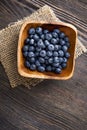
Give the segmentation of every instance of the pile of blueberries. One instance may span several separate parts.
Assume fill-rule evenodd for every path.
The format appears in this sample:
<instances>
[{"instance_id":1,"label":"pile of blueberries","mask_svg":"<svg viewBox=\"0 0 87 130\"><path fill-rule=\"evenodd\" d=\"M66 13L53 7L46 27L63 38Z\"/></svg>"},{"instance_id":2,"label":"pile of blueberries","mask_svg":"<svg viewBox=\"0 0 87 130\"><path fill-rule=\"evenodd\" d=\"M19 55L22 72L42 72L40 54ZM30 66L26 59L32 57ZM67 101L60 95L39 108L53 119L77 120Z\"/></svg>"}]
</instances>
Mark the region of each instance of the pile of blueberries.
<instances>
[{"instance_id":1,"label":"pile of blueberries","mask_svg":"<svg viewBox=\"0 0 87 130\"><path fill-rule=\"evenodd\" d=\"M52 72L59 74L61 73L62 69L66 68L67 64L67 61L70 56L69 51L68 53L68 49L70 46L69 39L65 34L65 33L60 31L59 29L55 29L52 31L46 30L48 29L43 29L42 27L39 27L35 28L30 28L28 31L28 37L25 39L23 48L22 49L23 55L25 59L25 63L24 63L27 68L33 71L36 70L40 72L45 72L43 71Z\"/></svg>"}]
</instances>

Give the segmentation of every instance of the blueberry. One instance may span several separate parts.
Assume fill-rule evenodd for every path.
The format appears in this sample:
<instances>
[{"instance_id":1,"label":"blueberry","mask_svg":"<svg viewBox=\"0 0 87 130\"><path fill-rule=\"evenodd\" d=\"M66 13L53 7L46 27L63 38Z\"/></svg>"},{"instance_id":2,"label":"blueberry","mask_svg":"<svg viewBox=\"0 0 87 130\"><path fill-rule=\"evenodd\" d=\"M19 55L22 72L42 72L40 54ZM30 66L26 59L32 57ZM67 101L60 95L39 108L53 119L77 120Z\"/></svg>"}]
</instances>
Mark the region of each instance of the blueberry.
<instances>
[{"instance_id":1,"label":"blueberry","mask_svg":"<svg viewBox=\"0 0 87 130\"><path fill-rule=\"evenodd\" d=\"M24 66L25 64L25 67L29 68L30 66L30 65L29 61L25 61Z\"/></svg>"},{"instance_id":2,"label":"blueberry","mask_svg":"<svg viewBox=\"0 0 87 130\"><path fill-rule=\"evenodd\" d=\"M60 74L61 72L61 68L57 67L59 68L56 68L55 73Z\"/></svg>"},{"instance_id":3,"label":"blueberry","mask_svg":"<svg viewBox=\"0 0 87 130\"><path fill-rule=\"evenodd\" d=\"M46 55L46 51L45 50L41 50L40 52L40 56L43 57L47 56Z\"/></svg>"},{"instance_id":4,"label":"blueberry","mask_svg":"<svg viewBox=\"0 0 87 130\"><path fill-rule=\"evenodd\" d=\"M55 38L59 37L57 36L59 35L55 32L52 32L52 36Z\"/></svg>"},{"instance_id":5,"label":"blueberry","mask_svg":"<svg viewBox=\"0 0 87 130\"><path fill-rule=\"evenodd\" d=\"M60 32L59 36L60 38L64 38L65 36L66 35L62 32Z\"/></svg>"},{"instance_id":6,"label":"blueberry","mask_svg":"<svg viewBox=\"0 0 87 130\"><path fill-rule=\"evenodd\" d=\"M67 63L67 58L64 57L63 60L64 63Z\"/></svg>"},{"instance_id":7,"label":"blueberry","mask_svg":"<svg viewBox=\"0 0 87 130\"><path fill-rule=\"evenodd\" d=\"M54 63L59 63L59 57L54 57Z\"/></svg>"},{"instance_id":8,"label":"blueberry","mask_svg":"<svg viewBox=\"0 0 87 130\"><path fill-rule=\"evenodd\" d=\"M34 71L35 69L36 71L36 65L35 64L31 64L30 66L30 70Z\"/></svg>"},{"instance_id":9,"label":"blueberry","mask_svg":"<svg viewBox=\"0 0 87 130\"><path fill-rule=\"evenodd\" d=\"M30 57L30 58L35 56L36 55L32 52L28 52L28 57Z\"/></svg>"},{"instance_id":10,"label":"blueberry","mask_svg":"<svg viewBox=\"0 0 87 130\"><path fill-rule=\"evenodd\" d=\"M45 34L49 32L46 28L43 32Z\"/></svg>"},{"instance_id":11,"label":"blueberry","mask_svg":"<svg viewBox=\"0 0 87 130\"><path fill-rule=\"evenodd\" d=\"M67 42L69 42L69 38L67 36L63 39Z\"/></svg>"},{"instance_id":12,"label":"blueberry","mask_svg":"<svg viewBox=\"0 0 87 130\"><path fill-rule=\"evenodd\" d=\"M48 60L50 58L47 56L45 56L45 59Z\"/></svg>"},{"instance_id":13,"label":"blueberry","mask_svg":"<svg viewBox=\"0 0 87 130\"><path fill-rule=\"evenodd\" d=\"M59 50L58 53L60 57L63 57L64 56L64 52L61 50Z\"/></svg>"},{"instance_id":14,"label":"blueberry","mask_svg":"<svg viewBox=\"0 0 87 130\"><path fill-rule=\"evenodd\" d=\"M62 66L60 64L58 68L60 68L62 71Z\"/></svg>"},{"instance_id":15,"label":"blueberry","mask_svg":"<svg viewBox=\"0 0 87 130\"><path fill-rule=\"evenodd\" d=\"M53 58L49 58L48 61L51 65L53 62Z\"/></svg>"},{"instance_id":16,"label":"blueberry","mask_svg":"<svg viewBox=\"0 0 87 130\"><path fill-rule=\"evenodd\" d=\"M51 33L47 33L45 36L46 41L47 40L51 40L52 38L52 34Z\"/></svg>"},{"instance_id":17,"label":"blueberry","mask_svg":"<svg viewBox=\"0 0 87 130\"><path fill-rule=\"evenodd\" d=\"M65 55L66 58L69 58L70 57L70 53L66 52Z\"/></svg>"},{"instance_id":18,"label":"blueberry","mask_svg":"<svg viewBox=\"0 0 87 130\"><path fill-rule=\"evenodd\" d=\"M70 43L68 42L66 42L66 46L69 48L70 47Z\"/></svg>"},{"instance_id":19,"label":"blueberry","mask_svg":"<svg viewBox=\"0 0 87 130\"><path fill-rule=\"evenodd\" d=\"M35 63L35 58L33 57L28 60L32 63Z\"/></svg>"},{"instance_id":20,"label":"blueberry","mask_svg":"<svg viewBox=\"0 0 87 130\"><path fill-rule=\"evenodd\" d=\"M53 63L53 65L52 63L53 67L59 67L59 63Z\"/></svg>"},{"instance_id":21,"label":"blueberry","mask_svg":"<svg viewBox=\"0 0 87 130\"><path fill-rule=\"evenodd\" d=\"M32 34L30 35L35 34L35 29L34 28L30 28L29 30L29 34Z\"/></svg>"},{"instance_id":22,"label":"blueberry","mask_svg":"<svg viewBox=\"0 0 87 130\"><path fill-rule=\"evenodd\" d=\"M57 57L58 56L58 52L56 51L54 51L53 54L54 57Z\"/></svg>"},{"instance_id":23,"label":"blueberry","mask_svg":"<svg viewBox=\"0 0 87 130\"><path fill-rule=\"evenodd\" d=\"M49 52L50 51L53 51L54 49L54 45L50 44L48 47Z\"/></svg>"},{"instance_id":24,"label":"blueberry","mask_svg":"<svg viewBox=\"0 0 87 130\"><path fill-rule=\"evenodd\" d=\"M46 67L46 71L52 71L52 67L50 65Z\"/></svg>"},{"instance_id":25,"label":"blueberry","mask_svg":"<svg viewBox=\"0 0 87 130\"><path fill-rule=\"evenodd\" d=\"M41 34L42 34L42 28L41 27L37 27L36 29L36 33Z\"/></svg>"},{"instance_id":26,"label":"blueberry","mask_svg":"<svg viewBox=\"0 0 87 130\"><path fill-rule=\"evenodd\" d=\"M57 42L58 45L59 42L59 38L56 38Z\"/></svg>"},{"instance_id":27,"label":"blueberry","mask_svg":"<svg viewBox=\"0 0 87 130\"><path fill-rule=\"evenodd\" d=\"M45 35L43 34L41 34L40 37L43 41L45 39Z\"/></svg>"},{"instance_id":28,"label":"blueberry","mask_svg":"<svg viewBox=\"0 0 87 130\"><path fill-rule=\"evenodd\" d=\"M30 39L30 45L34 45L34 39Z\"/></svg>"},{"instance_id":29,"label":"blueberry","mask_svg":"<svg viewBox=\"0 0 87 130\"><path fill-rule=\"evenodd\" d=\"M36 59L35 64L37 67L41 65L39 61L37 60Z\"/></svg>"},{"instance_id":30,"label":"blueberry","mask_svg":"<svg viewBox=\"0 0 87 130\"><path fill-rule=\"evenodd\" d=\"M53 53L51 51L47 51L47 56L50 57L51 57Z\"/></svg>"},{"instance_id":31,"label":"blueberry","mask_svg":"<svg viewBox=\"0 0 87 130\"><path fill-rule=\"evenodd\" d=\"M44 72L45 71L45 67L41 66L39 66L38 69L39 72Z\"/></svg>"},{"instance_id":32,"label":"blueberry","mask_svg":"<svg viewBox=\"0 0 87 130\"><path fill-rule=\"evenodd\" d=\"M44 43L47 47L49 44L50 44L48 40L45 40Z\"/></svg>"},{"instance_id":33,"label":"blueberry","mask_svg":"<svg viewBox=\"0 0 87 130\"><path fill-rule=\"evenodd\" d=\"M39 56L39 52L37 50L35 53L35 57L38 57Z\"/></svg>"},{"instance_id":34,"label":"blueberry","mask_svg":"<svg viewBox=\"0 0 87 130\"><path fill-rule=\"evenodd\" d=\"M64 61L62 57L59 57L59 63L62 63Z\"/></svg>"},{"instance_id":35,"label":"blueberry","mask_svg":"<svg viewBox=\"0 0 87 130\"><path fill-rule=\"evenodd\" d=\"M35 47L33 46L29 46L29 51L35 51Z\"/></svg>"},{"instance_id":36,"label":"blueberry","mask_svg":"<svg viewBox=\"0 0 87 130\"><path fill-rule=\"evenodd\" d=\"M63 47L62 45L62 50L65 52L67 52L68 48L65 44Z\"/></svg>"},{"instance_id":37,"label":"blueberry","mask_svg":"<svg viewBox=\"0 0 87 130\"><path fill-rule=\"evenodd\" d=\"M54 29L53 31L59 34L60 32L60 30L58 29Z\"/></svg>"},{"instance_id":38,"label":"blueberry","mask_svg":"<svg viewBox=\"0 0 87 130\"><path fill-rule=\"evenodd\" d=\"M25 38L25 43L26 45L29 44L30 39L28 37L26 40Z\"/></svg>"},{"instance_id":39,"label":"blueberry","mask_svg":"<svg viewBox=\"0 0 87 130\"><path fill-rule=\"evenodd\" d=\"M67 64L65 63L63 63L61 64L62 68L66 68Z\"/></svg>"},{"instance_id":40,"label":"blueberry","mask_svg":"<svg viewBox=\"0 0 87 130\"><path fill-rule=\"evenodd\" d=\"M36 51L39 52L41 51L41 47L36 47Z\"/></svg>"},{"instance_id":41,"label":"blueberry","mask_svg":"<svg viewBox=\"0 0 87 130\"><path fill-rule=\"evenodd\" d=\"M59 40L60 45L65 45L67 43L62 39Z\"/></svg>"},{"instance_id":42,"label":"blueberry","mask_svg":"<svg viewBox=\"0 0 87 130\"><path fill-rule=\"evenodd\" d=\"M35 35L29 35L29 38L32 39L33 39L33 36Z\"/></svg>"},{"instance_id":43,"label":"blueberry","mask_svg":"<svg viewBox=\"0 0 87 130\"><path fill-rule=\"evenodd\" d=\"M57 42L58 41L54 38L52 38L51 41L51 43L55 45Z\"/></svg>"},{"instance_id":44,"label":"blueberry","mask_svg":"<svg viewBox=\"0 0 87 130\"><path fill-rule=\"evenodd\" d=\"M23 56L26 58L28 54L27 50L26 52L23 52Z\"/></svg>"},{"instance_id":45,"label":"blueberry","mask_svg":"<svg viewBox=\"0 0 87 130\"><path fill-rule=\"evenodd\" d=\"M33 37L35 41L38 41L39 39L39 37L36 33Z\"/></svg>"},{"instance_id":46,"label":"blueberry","mask_svg":"<svg viewBox=\"0 0 87 130\"><path fill-rule=\"evenodd\" d=\"M37 43L38 47L45 48L45 46L42 40L43 39L39 39L39 41Z\"/></svg>"},{"instance_id":47,"label":"blueberry","mask_svg":"<svg viewBox=\"0 0 87 130\"><path fill-rule=\"evenodd\" d=\"M61 45L55 45L54 48L55 51L57 51L61 49Z\"/></svg>"},{"instance_id":48,"label":"blueberry","mask_svg":"<svg viewBox=\"0 0 87 130\"><path fill-rule=\"evenodd\" d=\"M29 47L30 46L27 45L23 46L22 52L23 51L24 52L28 51Z\"/></svg>"},{"instance_id":49,"label":"blueberry","mask_svg":"<svg viewBox=\"0 0 87 130\"><path fill-rule=\"evenodd\" d=\"M45 59L41 57L38 58L40 59L38 59L40 63L45 63Z\"/></svg>"}]
</instances>

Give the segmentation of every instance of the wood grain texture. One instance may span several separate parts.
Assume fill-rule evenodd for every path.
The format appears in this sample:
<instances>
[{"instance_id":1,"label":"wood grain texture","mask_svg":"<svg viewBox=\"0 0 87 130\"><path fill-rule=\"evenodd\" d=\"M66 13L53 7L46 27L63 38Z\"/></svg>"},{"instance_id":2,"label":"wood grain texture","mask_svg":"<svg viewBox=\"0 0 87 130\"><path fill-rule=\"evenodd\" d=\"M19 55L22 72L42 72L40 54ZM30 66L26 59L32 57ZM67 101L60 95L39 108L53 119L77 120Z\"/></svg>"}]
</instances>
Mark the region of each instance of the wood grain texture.
<instances>
[{"instance_id":1,"label":"wood grain texture","mask_svg":"<svg viewBox=\"0 0 87 130\"><path fill-rule=\"evenodd\" d=\"M65 81L46 80L30 90L27 89L22 86L19 87L14 89L10 88L10 85L4 69L0 63L0 130L54 130L87 130L87 68L87 54L84 54L76 60L76 64L75 71L73 78L69 80ZM4 28L5 27L11 22L17 21L17 20L22 18L25 16L29 15L40 7L46 4L50 5L58 17L66 22L68 22L72 23L78 28L79 32L79 38L87 48L87 36L86 38L87 32L87 4L86 0L52 0L18 0L0 0L0 29Z\"/></svg>"}]
</instances>

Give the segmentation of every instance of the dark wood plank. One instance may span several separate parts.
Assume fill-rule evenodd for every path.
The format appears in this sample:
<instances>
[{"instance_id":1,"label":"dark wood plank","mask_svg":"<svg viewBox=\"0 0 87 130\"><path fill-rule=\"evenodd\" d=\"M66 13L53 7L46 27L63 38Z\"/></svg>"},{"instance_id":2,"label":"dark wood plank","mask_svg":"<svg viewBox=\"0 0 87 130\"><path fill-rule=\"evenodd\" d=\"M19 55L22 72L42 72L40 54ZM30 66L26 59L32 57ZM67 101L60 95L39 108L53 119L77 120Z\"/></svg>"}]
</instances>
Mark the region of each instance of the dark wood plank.
<instances>
[{"instance_id":1,"label":"dark wood plank","mask_svg":"<svg viewBox=\"0 0 87 130\"><path fill-rule=\"evenodd\" d=\"M76 64L74 76L70 80L64 81L50 80L46 80L30 90L21 86L17 88L13 89L11 88L6 74L1 64L0 65L0 130L7 130L5 129L12 130L21 130L74 130L87 130L87 68L87 54L84 54L76 60ZM52 1L46 0L48 1L42 0L30 0L32 1L26 0L0 0L0 29L1 29L5 27L11 22L17 21L17 20L22 18L25 16L29 15L40 7L46 4L50 5L58 17L63 21L72 23L78 28L79 32L79 36L84 45L87 46L86 42L87 40L86 34L87 26L87 16L86 18L87 10L87 5L85 0L81 0L77 1L75 0L71 1L67 0L50 0Z\"/></svg>"}]
</instances>

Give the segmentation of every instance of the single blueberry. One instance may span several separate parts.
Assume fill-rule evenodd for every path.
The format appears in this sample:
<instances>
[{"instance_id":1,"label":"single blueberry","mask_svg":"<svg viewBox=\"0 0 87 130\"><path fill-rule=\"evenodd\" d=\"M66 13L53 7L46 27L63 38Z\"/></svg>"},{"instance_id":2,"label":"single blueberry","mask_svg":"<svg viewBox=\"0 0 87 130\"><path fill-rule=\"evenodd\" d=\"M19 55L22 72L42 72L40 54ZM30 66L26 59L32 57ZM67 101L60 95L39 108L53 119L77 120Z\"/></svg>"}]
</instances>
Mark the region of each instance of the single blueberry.
<instances>
[{"instance_id":1,"label":"single blueberry","mask_svg":"<svg viewBox=\"0 0 87 130\"><path fill-rule=\"evenodd\" d=\"M52 63L53 67L59 67L59 63L53 63L53 65Z\"/></svg>"},{"instance_id":2,"label":"single blueberry","mask_svg":"<svg viewBox=\"0 0 87 130\"><path fill-rule=\"evenodd\" d=\"M58 56L58 52L56 51L54 51L53 54L54 57L57 57Z\"/></svg>"},{"instance_id":3,"label":"single blueberry","mask_svg":"<svg viewBox=\"0 0 87 130\"><path fill-rule=\"evenodd\" d=\"M40 56L43 57L47 56L46 55L46 51L45 50L41 50L40 52Z\"/></svg>"},{"instance_id":4,"label":"single blueberry","mask_svg":"<svg viewBox=\"0 0 87 130\"><path fill-rule=\"evenodd\" d=\"M39 66L38 69L39 72L44 72L45 71L45 67L41 66Z\"/></svg>"},{"instance_id":5,"label":"single blueberry","mask_svg":"<svg viewBox=\"0 0 87 130\"><path fill-rule=\"evenodd\" d=\"M43 41L45 39L45 35L43 34L41 34L40 37Z\"/></svg>"},{"instance_id":6,"label":"single blueberry","mask_svg":"<svg viewBox=\"0 0 87 130\"><path fill-rule=\"evenodd\" d=\"M41 34L42 34L42 28L41 27L37 27L36 29L36 33Z\"/></svg>"},{"instance_id":7,"label":"single blueberry","mask_svg":"<svg viewBox=\"0 0 87 130\"><path fill-rule=\"evenodd\" d=\"M66 46L69 48L70 47L70 43L68 42L66 42Z\"/></svg>"},{"instance_id":8,"label":"single blueberry","mask_svg":"<svg viewBox=\"0 0 87 130\"><path fill-rule=\"evenodd\" d=\"M50 58L47 56L45 56L45 60L48 60Z\"/></svg>"},{"instance_id":9,"label":"single blueberry","mask_svg":"<svg viewBox=\"0 0 87 130\"><path fill-rule=\"evenodd\" d=\"M59 38L56 38L57 42L58 45L59 43Z\"/></svg>"},{"instance_id":10,"label":"single blueberry","mask_svg":"<svg viewBox=\"0 0 87 130\"><path fill-rule=\"evenodd\" d=\"M59 40L60 45L65 45L67 43L62 39Z\"/></svg>"},{"instance_id":11,"label":"single blueberry","mask_svg":"<svg viewBox=\"0 0 87 130\"><path fill-rule=\"evenodd\" d=\"M64 38L65 36L66 35L62 32L60 32L59 36L60 38Z\"/></svg>"},{"instance_id":12,"label":"single blueberry","mask_svg":"<svg viewBox=\"0 0 87 130\"><path fill-rule=\"evenodd\" d=\"M54 48L55 51L57 51L61 49L61 45L55 45Z\"/></svg>"},{"instance_id":13,"label":"single blueberry","mask_svg":"<svg viewBox=\"0 0 87 130\"><path fill-rule=\"evenodd\" d=\"M65 56L63 59L64 64L65 63L67 63L67 58Z\"/></svg>"},{"instance_id":14,"label":"single blueberry","mask_svg":"<svg viewBox=\"0 0 87 130\"><path fill-rule=\"evenodd\" d=\"M33 46L29 46L29 51L35 51L35 47Z\"/></svg>"},{"instance_id":15,"label":"single blueberry","mask_svg":"<svg viewBox=\"0 0 87 130\"><path fill-rule=\"evenodd\" d=\"M66 68L67 64L65 63L63 63L61 64L62 68Z\"/></svg>"},{"instance_id":16,"label":"single blueberry","mask_svg":"<svg viewBox=\"0 0 87 130\"><path fill-rule=\"evenodd\" d=\"M30 39L28 38L26 39L25 40L25 45L29 44Z\"/></svg>"},{"instance_id":17,"label":"single blueberry","mask_svg":"<svg viewBox=\"0 0 87 130\"><path fill-rule=\"evenodd\" d=\"M41 57L38 58L40 59L38 59L40 63L45 63L45 59Z\"/></svg>"},{"instance_id":18,"label":"single blueberry","mask_svg":"<svg viewBox=\"0 0 87 130\"><path fill-rule=\"evenodd\" d=\"M69 58L70 57L70 53L68 52L66 52L65 55L66 58Z\"/></svg>"},{"instance_id":19,"label":"single blueberry","mask_svg":"<svg viewBox=\"0 0 87 130\"><path fill-rule=\"evenodd\" d=\"M24 66L25 64L25 67L29 68L30 66L30 65L29 61L25 61Z\"/></svg>"},{"instance_id":20,"label":"single blueberry","mask_svg":"<svg viewBox=\"0 0 87 130\"><path fill-rule=\"evenodd\" d=\"M54 38L52 38L51 41L51 43L55 45L56 43L57 45L57 40Z\"/></svg>"},{"instance_id":21,"label":"single blueberry","mask_svg":"<svg viewBox=\"0 0 87 130\"><path fill-rule=\"evenodd\" d=\"M45 40L44 42L45 46L48 46L50 44L48 40Z\"/></svg>"},{"instance_id":22,"label":"single blueberry","mask_svg":"<svg viewBox=\"0 0 87 130\"><path fill-rule=\"evenodd\" d=\"M47 51L47 56L50 57L53 55L52 51Z\"/></svg>"},{"instance_id":23,"label":"single blueberry","mask_svg":"<svg viewBox=\"0 0 87 130\"><path fill-rule=\"evenodd\" d=\"M36 42L39 40L39 37L36 33L33 37Z\"/></svg>"},{"instance_id":24,"label":"single blueberry","mask_svg":"<svg viewBox=\"0 0 87 130\"><path fill-rule=\"evenodd\" d=\"M32 52L28 52L28 57L30 57L30 58L35 56L36 55Z\"/></svg>"},{"instance_id":25,"label":"single blueberry","mask_svg":"<svg viewBox=\"0 0 87 130\"><path fill-rule=\"evenodd\" d=\"M30 45L34 45L34 39L30 39L30 43L29 41Z\"/></svg>"},{"instance_id":26,"label":"single blueberry","mask_svg":"<svg viewBox=\"0 0 87 130\"><path fill-rule=\"evenodd\" d=\"M35 63L35 58L33 57L28 60L32 63Z\"/></svg>"},{"instance_id":27,"label":"single blueberry","mask_svg":"<svg viewBox=\"0 0 87 130\"><path fill-rule=\"evenodd\" d=\"M43 32L45 34L49 32L46 28Z\"/></svg>"},{"instance_id":28,"label":"single blueberry","mask_svg":"<svg viewBox=\"0 0 87 130\"><path fill-rule=\"evenodd\" d=\"M61 57L59 57L59 63L62 63L63 62L63 58Z\"/></svg>"},{"instance_id":29,"label":"single blueberry","mask_svg":"<svg viewBox=\"0 0 87 130\"><path fill-rule=\"evenodd\" d=\"M52 34L51 33L47 33L45 36L46 41L47 40L51 40L52 38Z\"/></svg>"},{"instance_id":30,"label":"single blueberry","mask_svg":"<svg viewBox=\"0 0 87 130\"><path fill-rule=\"evenodd\" d=\"M64 56L64 52L61 50L59 50L58 53L60 57L63 57Z\"/></svg>"},{"instance_id":31,"label":"single blueberry","mask_svg":"<svg viewBox=\"0 0 87 130\"><path fill-rule=\"evenodd\" d=\"M41 47L36 47L36 51L39 52L41 51Z\"/></svg>"},{"instance_id":32,"label":"single blueberry","mask_svg":"<svg viewBox=\"0 0 87 130\"><path fill-rule=\"evenodd\" d=\"M36 65L35 64L31 64L30 66L30 70L34 71L35 69L36 71Z\"/></svg>"},{"instance_id":33,"label":"single blueberry","mask_svg":"<svg viewBox=\"0 0 87 130\"><path fill-rule=\"evenodd\" d=\"M54 45L50 44L48 47L49 52L50 51L53 51L54 49Z\"/></svg>"},{"instance_id":34,"label":"single blueberry","mask_svg":"<svg viewBox=\"0 0 87 130\"><path fill-rule=\"evenodd\" d=\"M27 50L26 52L23 52L23 56L26 58L28 54Z\"/></svg>"},{"instance_id":35,"label":"single blueberry","mask_svg":"<svg viewBox=\"0 0 87 130\"><path fill-rule=\"evenodd\" d=\"M35 29L34 28L30 28L29 30L29 34L32 34L30 35L35 34Z\"/></svg>"},{"instance_id":36,"label":"single blueberry","mask_svg":"<svg viewBox=\"0 0 87 130\"><path fill-rule=\"evenodd\" d=\"M39 56L39 52L37 50L35 53L35 57L38 57Z\"/></svg>"},{"instance_id":37,"label":"single blueberry","mask_svg":"<svg viewBox=\"0 0 87 130\"><path fill-rule=\"evenodd\" d=\"M67 52L68 48L65 44L63 47L62 45L62 50L65 52Z\"/></svg>"},{"instance_id":38,"label":"single blueberry","mask_svg":"<svg viewBox=\"0 0 87 130\"><path fill-rule=\"evenodd\" d=\"M69 42L69 38L67 36L63 39L67 42Z\"/></svg>"},{"instance_id":39,"label":"single blueberry","mask_svg":"<svg viewBox=\"0 0 87 130\"><path fill-rule=\"evenodd\" d=\"M46 71L50 71L51 72L52 71L52 67L50 65L46 67Z\"/></svg>"},{"instance_id":40,"label":"single blueberry","mask_svg":"<svg viewBox=\"0 0 87 130\"><path fill-rule=\"evenodd\" d=\"M54 63L59 63L59 57L54 57Z\"/></svg>"},{"instance_id":41,"label":"single blueberry","mask_svg":"<svg viewBox=\"0 0 87 130\"><path fill-rule=\"evenodd\" d=\"M55 32L52 32L52 36L55 38L59 37L57 36L59 35Z\"/></svg>"},{"instance_id":42,"label":"single blueberry","mask_svg":"<svg viewBox=\"0 0 87 130\"><path fill-rule=\"evenodd\" d=\"M51 65L53 62L53 58L49 58L48 61Z\"/></svg>"},{"instance_id":43,"label":"single blueberry","mask_svg":"<svg viewBox=\"0 0 87 130\"><path fill-rule=\"evenodd\" d=\"M60 69L59 67L55 69L55 73L60 74L61 72L61 67Z\"/></svg>"},{"instance_id":44,"label":"single blueberry","mask_svg":"<svg viewBox=\"0 0 87 130\"><path fill-rule=\"evenodd\" d=\"M32 39L33 39L33 36L35 35L29 35L29 38Z\"/></svg>"},{"instance_id":45,"label":"single blueberry","mask_svg":"<svg viewBox=\"0 0 87 130\"><path fill-rule=\"evenodd\" d=\"M37 67L41 65L39 61L37 60L36 59L35 64Z\"/></svg>"},{"instance_id":46,"label":"single blueberry","mask_svg":"<svg viewBox=\"0 0 87 130\"><path fill-rule=\"evenodd\" d=\"M37 46L41 48L45 48L45 46L42 40L43 39L39 39L38 43L37 41Z\"/></svg>"},{"instance_id":47,"label":"single blueberry","mask_svg":"<svg viewBox=\"0 0 87 130\"><path fill-rule=\"evenodd\" d=\"M23 53L24 52L28 51L29 47L28 45L24 45L22 49Z\"/></svg>"},{"instance_id":48,"label":"single blueberry","mask_svg":"<svg viewBox=\"0 0 87 130\"><path fill-rule=\"evenodd\" d=\"M59 34L60 32L60 30L58 29L54 29L53 31Z\"/></svg>"}]
</instances>

